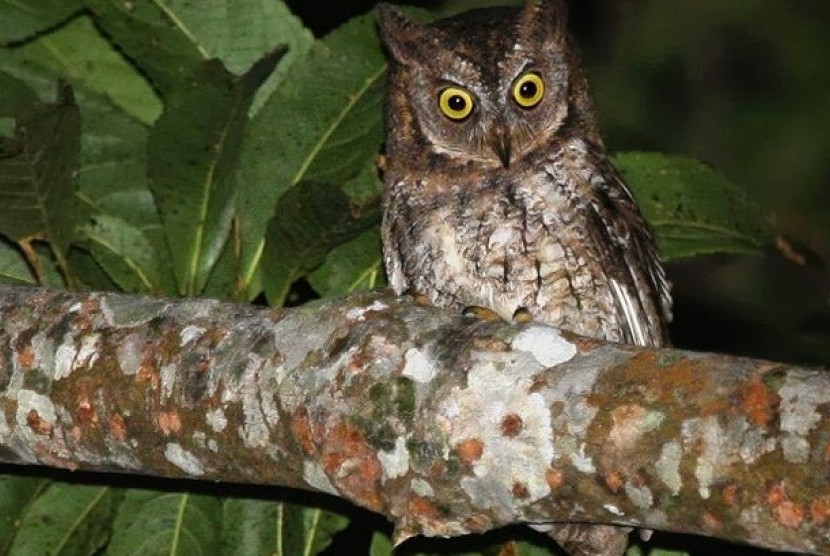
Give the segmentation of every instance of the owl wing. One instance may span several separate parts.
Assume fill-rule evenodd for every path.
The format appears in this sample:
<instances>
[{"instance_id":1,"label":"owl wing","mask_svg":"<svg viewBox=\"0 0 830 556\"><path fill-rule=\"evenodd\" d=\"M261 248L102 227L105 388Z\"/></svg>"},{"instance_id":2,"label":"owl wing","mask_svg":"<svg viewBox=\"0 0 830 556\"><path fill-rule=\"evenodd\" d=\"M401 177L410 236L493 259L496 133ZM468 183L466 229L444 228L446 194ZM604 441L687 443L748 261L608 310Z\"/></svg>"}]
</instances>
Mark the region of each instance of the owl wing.
<instances>
[{"instance_id":1,"label":"owl wing","mask_svg":"<svg viewBox=\"0 0 830 556\"><path fill-rule=\"evenodd\" d=\"M670 289L651 229L643 218L633 195L616 168L599 146L587 149L588 162L586 166L597 172L590 178L593 194L586 205L587 217L592 224L589 228L595 246L599 246L600 263L611 287L612 294L619 312L625 317L623 334L627 342L643 346L656 346L668 344L667 325L671 318L671 300Z\"/></svg>"}]
</instances>

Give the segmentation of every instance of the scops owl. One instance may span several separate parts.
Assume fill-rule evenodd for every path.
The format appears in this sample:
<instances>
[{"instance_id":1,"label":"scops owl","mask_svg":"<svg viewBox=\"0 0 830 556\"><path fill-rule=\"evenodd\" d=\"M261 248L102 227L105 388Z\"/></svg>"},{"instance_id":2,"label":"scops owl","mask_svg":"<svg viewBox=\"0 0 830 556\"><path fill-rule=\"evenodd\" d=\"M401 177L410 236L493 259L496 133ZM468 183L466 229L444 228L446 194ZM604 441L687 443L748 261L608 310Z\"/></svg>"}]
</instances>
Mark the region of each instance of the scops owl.
<instances>
[{"instance_id":1,"label":"scops owl","mask_svg":"<svg viewBox=\"0 0 830 556\"><path fill-rule=\"evenodd\" d=\"M393 289L423 295L436 305L450 307L482 306L509 320L520 310L538 321L584 335L641 345L663 345L672 301L650 229L644 221L633 196L606 154L576 49L565 28L565 8L561 0L532 0L522 9L498 8L476 10L429 24L413 22L391 6L380 7L380 30L391 59L387 105L386 188L382 230L386 268Z\"/></svg>"}]
</instances>

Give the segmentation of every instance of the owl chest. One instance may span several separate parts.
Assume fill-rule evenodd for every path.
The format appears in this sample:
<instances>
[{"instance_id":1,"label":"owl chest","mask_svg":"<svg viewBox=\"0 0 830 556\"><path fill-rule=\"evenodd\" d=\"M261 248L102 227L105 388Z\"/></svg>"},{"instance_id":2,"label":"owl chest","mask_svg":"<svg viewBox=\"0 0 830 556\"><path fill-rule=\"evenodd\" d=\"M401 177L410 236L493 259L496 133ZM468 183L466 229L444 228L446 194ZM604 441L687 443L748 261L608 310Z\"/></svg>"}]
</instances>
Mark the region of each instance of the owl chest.
<instances>
[{"instance_id":1,"label":"owl chest","mask_svg":"<svg viewBox=\"0 0 830 556\"><path fill-rule=\"evenodd\" d=\"M519 182L506 182L491 184L469 191L456 186L443 198L423 209L407 226L408 232L402 232L401 268L411 288L430 297L434 304L459 307L477 305L489 308L508 320L520 307L529 310L535 319L584 334L609 337L606 327L615 325L616 316L611 291L600 265L601 252L586 233L586 221L566 198L549 185L526 179Z\"/></svg>"}]
</instances>

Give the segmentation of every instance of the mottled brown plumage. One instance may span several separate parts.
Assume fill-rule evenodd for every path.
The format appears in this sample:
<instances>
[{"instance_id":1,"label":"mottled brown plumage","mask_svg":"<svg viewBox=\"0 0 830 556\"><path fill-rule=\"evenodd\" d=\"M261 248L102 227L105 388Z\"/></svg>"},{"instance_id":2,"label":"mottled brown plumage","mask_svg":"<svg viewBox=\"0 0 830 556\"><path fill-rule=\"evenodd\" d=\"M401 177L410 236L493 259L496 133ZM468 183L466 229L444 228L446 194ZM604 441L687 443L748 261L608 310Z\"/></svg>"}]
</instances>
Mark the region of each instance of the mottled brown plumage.
<instances>
[{"instance_id":1,"label":"mottled brown plumage","mask_svg":"<svg viewBox=\"0 0 830 556\"><path fill-rule=\"evenodd\" d=\"M395 291L421 294L437 305L450 307L483 306L509 320L518 311L528 312L536 320L585 335L643 345L665 344L671 297L653 238L630 192L604 150L578 55L565 28L565 9L560 0L533 0L523 9L477 10L427 25L415 23L387 5L380 9L380 29L391 59L387 105L386 194L382 229L386 268ZM518 90L530 74L540 77L543 87ZM570 547L586 555L591 548ZM529 98L541 89L542 97Z\"/></svg>"}]
</instances>

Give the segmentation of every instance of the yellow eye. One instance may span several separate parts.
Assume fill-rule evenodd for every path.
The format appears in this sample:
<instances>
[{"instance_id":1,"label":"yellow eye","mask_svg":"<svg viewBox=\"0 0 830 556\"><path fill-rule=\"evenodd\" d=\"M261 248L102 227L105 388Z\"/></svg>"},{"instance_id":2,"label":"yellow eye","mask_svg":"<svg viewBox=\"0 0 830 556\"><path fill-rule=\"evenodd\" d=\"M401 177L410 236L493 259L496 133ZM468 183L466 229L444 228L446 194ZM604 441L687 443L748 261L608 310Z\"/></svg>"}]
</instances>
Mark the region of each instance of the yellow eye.
<instances>
[{"instance_id":1,"label":"yellow eye","mask_svg":"<svg viewBox=\"0 0 830 556\"><path fill-rule=\"evenodd\" d=\"M519 77L515 82L513 86L512 93L515 101L523 108L531 108L537 105L543 97L545 92L545 85L543 80L539 74L534 72L528 72Z\"/></svg>"},{"instance_id":2,"label":"yellow eye","mask_svg":"<svg viewBox=\"0 0 830 556\"><path fill-rule=\"evenodd\" d=\"M451 119L459 121L468 117L472 111L474 106L473 98L471 94L463 89L456 87L449 87L440 92L439 98L439 108L444 115Z\"/></svg>"}]
</instances>

